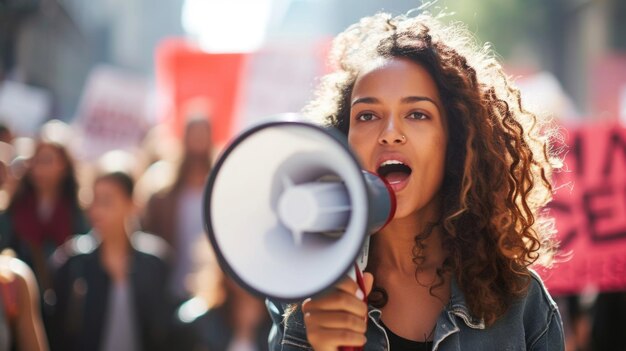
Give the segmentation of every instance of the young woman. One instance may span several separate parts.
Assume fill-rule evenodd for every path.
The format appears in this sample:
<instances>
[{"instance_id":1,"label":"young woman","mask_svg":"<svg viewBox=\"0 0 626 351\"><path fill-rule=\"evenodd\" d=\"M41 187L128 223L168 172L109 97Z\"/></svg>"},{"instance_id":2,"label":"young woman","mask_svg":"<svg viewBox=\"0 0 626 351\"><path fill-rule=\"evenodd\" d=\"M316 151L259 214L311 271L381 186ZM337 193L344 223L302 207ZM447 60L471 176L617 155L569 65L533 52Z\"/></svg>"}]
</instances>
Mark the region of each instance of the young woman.
<instances>
[{"instance_id":1,"label":"young woman","mask_svg":"<svg viewBox=\"0 0 626 351\"><path fill-rule=\"evenodd\" d=\"M19 257L32 267L40 286L43 291L51 287L51 279L47 264L47 260L57 247L67 240L71 235L86 232L88 228L84 215L78 203L78 186L72 160L66 148L58 143L41 141L37 146L35 153L29 162L27 171L20 181L15 194L12 199L5 215L10 228L11 245Z\"/></svg>"},{"instance_id":2,"label":"young woman","mask_svg":"<svg viewBox=\"0 0 626 351\"><path fill-rule=\"evenodd\" d=\"M93 226L93 231L87 235L78 236L68 241L53 254L52 261L57 268L54 278L54 289L57 301L52 318L50 334L52 350L164 350L168 337L167 323L170 311L164 295L167 267L164 259L167 247L164 241L154 236L140 232L133 232L128 224L135 211L133 200L133 180L121 171L98 176L94 186L94 198L89 213Z\"/></svg>"},{"instance_id":3,"label":"young woman","mask_svg":"<svg viewBox=\"0 0 626 351\"><path fill-rule=\"evenodd\" d=\"M345 133L354 152L360 159L364 168L386 178L397 197L397 211L393 220L371 239L370 260L365 275L368 305L354 282L347 279L326 294L289 306L267 302L275 324L269 341L274 350L313 349L317 351L335 350L340 346L364 346L371 350L563 350L562 322L557 308L539 278L529 267L541 257L549 257L553 249L551 222L539 212L551 197L550 176L553 162L547 142L551 129L522 107L519 94L504 74L501 67L486 51L474 48L469 34L456 26L445 26L429 15L391 17L384 13L362 20L337 36L332 53L339 70L324 78L316 98L308 108L308 113Z\"/></svg>"}]
</instances>

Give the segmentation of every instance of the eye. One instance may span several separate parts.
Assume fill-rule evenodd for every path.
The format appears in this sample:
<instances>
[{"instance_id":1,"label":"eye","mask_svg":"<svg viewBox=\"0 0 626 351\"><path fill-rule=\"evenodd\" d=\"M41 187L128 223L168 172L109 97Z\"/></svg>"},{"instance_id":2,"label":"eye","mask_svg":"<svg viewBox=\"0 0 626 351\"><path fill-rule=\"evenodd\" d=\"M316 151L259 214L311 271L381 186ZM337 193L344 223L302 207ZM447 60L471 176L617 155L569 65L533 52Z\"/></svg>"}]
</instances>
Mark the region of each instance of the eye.
<instances>
[{"instance_id":1,"label":"eye","mask_svg":"<svg viewBox=\"0 0 626 351\"><path fill-rule=\"evenodd\" d=\"M421 112L412 112L406 117L410 119L420 120L424 120L429 119L429 116Z\"/></svg>"},{"instance_id":2,"label":"eye","mask_svg":"<svg viewBox=\"0 0 626 351\"><path fill-rule=\"evenodd\" d=\"M371 121L377 119L377 118L374 114L370 113L363 113L357 116L357 118L358 121Z\"/></svg>"}]
</instances>

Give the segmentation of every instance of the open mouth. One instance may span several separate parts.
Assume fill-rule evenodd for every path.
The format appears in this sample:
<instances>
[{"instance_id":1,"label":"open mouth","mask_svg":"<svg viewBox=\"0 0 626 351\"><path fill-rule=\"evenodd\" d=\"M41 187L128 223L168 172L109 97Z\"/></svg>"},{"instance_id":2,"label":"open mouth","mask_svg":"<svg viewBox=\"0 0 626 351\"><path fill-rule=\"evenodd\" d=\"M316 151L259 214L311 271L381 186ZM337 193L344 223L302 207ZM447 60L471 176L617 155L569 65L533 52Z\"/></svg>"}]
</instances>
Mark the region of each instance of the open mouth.
<instances>
[{"instance_id":1,"label":"open mouth","mask_svg":"<svg viewBox=\"0 0 626 351\"><path fill-rule=\"evenodd\" d=\"M380 164L377 170L377 174L381 177L387 180L388 183L393 186L398 185L407 180L410 175L412 171L411 167L398 160L386 160Z\"/></svg>"}]
</instances>

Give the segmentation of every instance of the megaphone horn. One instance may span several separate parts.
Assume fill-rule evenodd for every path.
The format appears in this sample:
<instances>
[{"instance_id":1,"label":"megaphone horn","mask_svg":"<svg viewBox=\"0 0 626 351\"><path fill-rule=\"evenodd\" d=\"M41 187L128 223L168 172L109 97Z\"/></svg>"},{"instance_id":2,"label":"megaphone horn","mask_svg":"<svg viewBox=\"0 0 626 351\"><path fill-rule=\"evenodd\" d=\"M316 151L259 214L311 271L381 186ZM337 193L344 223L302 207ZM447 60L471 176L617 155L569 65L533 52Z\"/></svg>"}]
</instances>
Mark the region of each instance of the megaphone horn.
<instances>
[{"instance_id":1,"label":"megaphone horn","mask_svg":"<svg viewBox=\"0 0 626 351\"><path fill-rule=\"evenodd\" d=\"M378 230L392 218L395 210L395 198L387 183L376 175L362 170L358 161L350 151L346 138L337 131L291 118L261 123L243 132L225 150L216 163L209 177L205 192L204 215L208 236L223 269L236 281L253 294L285 302L298 301L317 294L334 285L352 268L355 261L360 256L362 269L366 263L362 248L368 235Z\"/></svg>"}]
</instances>

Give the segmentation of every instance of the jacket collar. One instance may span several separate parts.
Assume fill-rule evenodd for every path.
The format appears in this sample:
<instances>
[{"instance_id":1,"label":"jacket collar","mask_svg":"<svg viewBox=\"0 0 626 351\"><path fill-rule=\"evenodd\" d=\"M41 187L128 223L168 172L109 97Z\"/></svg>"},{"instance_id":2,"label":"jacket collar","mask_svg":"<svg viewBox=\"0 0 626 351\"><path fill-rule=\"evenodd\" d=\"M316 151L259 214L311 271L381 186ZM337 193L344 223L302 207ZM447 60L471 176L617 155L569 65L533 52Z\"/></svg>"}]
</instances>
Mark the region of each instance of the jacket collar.
<instances>
[{"instance_id":1,"label":"jacket collar","mask_svg":"<svg viewBox=\"0 0 626 351\"><path fill-rule=\"evenodd\" d=\"M450 301L447 308L449 314L452 314L460 318L469 327L475 329L485 329L485 323L483 318L477 318L472 315L467 305L465 297L463 293L459 287L455 277L451 278L451 294Z\"/></svg>"},{"instance_id":2,"label":"jacket collar","mask_svg":"<svg viewBox=\"0 0 626 351\"><path fill-rule=\"evenodd\" d=\"M134 233L129 236L129 255L128 268L127 275L131 276L136 273L137 265L137 255L138 251L132 238L136 234ZM89 235L89 242L92 247L92 251L96 251L98 257L102 249L102 239L99 233L92 229L89 233L84 236ZM85 238L85 243L88 240Z\"/></svg>"},{"instance_id":3,"label":"jacket collar","mask_svg":"<svg viewBox=\"0 0 626 351\"><path fill-rule=\"evenodd\" d=\"M485 324L484 319L474 317L469 310L465 297L458 285L455 277L451 278L451 292L450 301L444 311L446 313L450 316L451 321L456 327L455 318L452 318L453 315L459 317L469 328L476 329L485 329ZM369 316L377 322L379 321L382 314L380 310L370 306Z\"/></svg>"}]
</instances>

